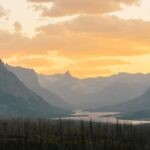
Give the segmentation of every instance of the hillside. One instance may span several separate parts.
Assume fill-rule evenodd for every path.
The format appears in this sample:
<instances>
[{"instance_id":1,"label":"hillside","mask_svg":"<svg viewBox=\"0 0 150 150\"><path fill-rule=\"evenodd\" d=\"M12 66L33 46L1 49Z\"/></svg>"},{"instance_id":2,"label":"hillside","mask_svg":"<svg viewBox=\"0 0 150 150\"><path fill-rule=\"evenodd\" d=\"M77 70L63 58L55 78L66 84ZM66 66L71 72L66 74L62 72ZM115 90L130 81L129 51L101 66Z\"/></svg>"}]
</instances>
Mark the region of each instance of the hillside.
<instances>
[{"instance_id":1,"label":"hillside","mask_svg":"<svg viewBox=\"0 0 150 150\"><path fill-rule=\"evenodd\" d=\"M8 70L12 72L18 77L20 81L24 83L26 86L27 87L31 90L35 92L36 94L40 96L44 99L49 103L54 106L59 108L65 111L66 110L67 110L71 111L73 108L73 106L72 106L61 98L54 93L49 90L45 88L40 86L37 75L33 69L28 69L20 67L14 67L7 65Z\"/></svg>"},{"instance_id":2,"label":"hillside","mask_svg":"<svg viewBox=\"0 0 150 150\"><path fill-rule=\"evenodd\" d=\"M94 111L98 111L113 112L119 112L123 113L119 116L122 118L127 119L141 119L148 120L146 119L150 120L150 91L150 87L144 94L138 97L128 101L129 102L119 103L121 104L107 106L94 109Z\"/></svg>"},{"instance_id":3,"label":"hillside","mask_svg":"<svg viewBox=\"0 0 150 150\"><path fill-rule=\"evenodd\" d=\"M61 110L49 104L43 99L35 93L28 89L15 75L7 70L4 65L2 61L0 61L0 116L3 117L46 117L50 118L49 117L62 115L68 113L66 112Z\"/></svg>"}]
</instances>

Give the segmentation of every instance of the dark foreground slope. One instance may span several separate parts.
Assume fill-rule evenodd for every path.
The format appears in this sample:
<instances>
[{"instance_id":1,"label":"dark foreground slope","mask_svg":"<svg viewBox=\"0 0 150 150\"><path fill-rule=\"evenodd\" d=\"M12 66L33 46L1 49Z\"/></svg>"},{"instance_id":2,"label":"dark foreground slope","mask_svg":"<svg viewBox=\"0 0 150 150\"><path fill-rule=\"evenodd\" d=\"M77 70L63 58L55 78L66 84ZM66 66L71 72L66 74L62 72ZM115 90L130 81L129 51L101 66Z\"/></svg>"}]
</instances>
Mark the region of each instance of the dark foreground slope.
<instances>
[{"instance_id":1,"label":"dark foreground slope","mask_svg":"<svg viewBox=\"0 0 150 150\"><path fill-rule=\"evenodd\" d=\"M18 77L20 81L24 83L26 86L27 87L31 90L35 92L36 94L40 96L44 99L49 103L54 106L59 108L65 111L66 110L72 111L71 110L74 108L71 105L66 102L61 98L49 90L47 90L47 89L40 86L37 75L34 70L30 69L28 69L20 67L12 67L7 65L7 69L12 72Z\"/></svg>"},{"instance_id":2,"label":"dark foreground slope","mask_svg":"<svg viewBox=\"0 0 150 150\"><path fill-rule=\"evenodd\" d=\"M2 61L0 61L0 116L3 117L48 117L61 115L67 113L56 108L54 107L49 104L43 99L39 96L35 94L35 93L31 91L21 82L19 80L15 75L7 70L4 65Z\"/></svg>"},{"instance_id":3,"label":"dark foreground slope","mask_svg":"<svg viewBox=\"0 0 150 150\"><path fill-rule=\"evenodd\" d=\"M116 125L109 124L105 124L89 122L79 122L63 121L59 120L57 121L35 120L0 120L0 149L3 150L150 150L150 136L149 138L150 130L150 125L139 125L135 126L131 125L126 125L114 124Z\"/></svg>"}]
</instances>

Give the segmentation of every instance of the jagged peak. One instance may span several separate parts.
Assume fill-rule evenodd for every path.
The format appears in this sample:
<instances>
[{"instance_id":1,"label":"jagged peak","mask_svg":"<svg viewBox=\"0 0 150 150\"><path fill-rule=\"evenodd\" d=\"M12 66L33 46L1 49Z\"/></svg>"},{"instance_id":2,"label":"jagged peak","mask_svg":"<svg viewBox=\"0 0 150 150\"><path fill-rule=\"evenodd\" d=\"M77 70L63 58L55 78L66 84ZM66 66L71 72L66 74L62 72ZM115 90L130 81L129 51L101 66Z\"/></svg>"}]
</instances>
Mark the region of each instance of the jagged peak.
<instances>
[{"instance_id":1,"label":"jagged peak","mask_svg":"<svg viewBox=\"0 0 150 150\"><path fill-rule=\"evenodd\" d=\"M4 62L3 63L2 59L0 59L0 67L3 68L5 67Z\"/></svg>"},{"instance_id":2,"label":"jagged peak","mask_svg":"<svg viewBox=\"0 0 150 150\"><path fill-rule=\"evenodd\" d=\"M72 76L69 70L65 72L64 75L71 76Z\"/></svg>"},{"instance_id":3,"label":"jagged peak","mask_svg":"<svg viewBox=\"0 0 150 150\"><path fill-rule=\"evenodd\" d=\"M4 64L1 58L0 60L0 64Z\"/></svg>"},{"instance_id":4,"label":"jagged peak","mask_svg":"<svg viewBox=\"0 0 150 150\"><path fill-rule=\"evenodd\" d=\"M72 79L75 78L77 78L73 76L70 71L66 71L63 75L63 77Z\"/></svg>"}]
</instances>

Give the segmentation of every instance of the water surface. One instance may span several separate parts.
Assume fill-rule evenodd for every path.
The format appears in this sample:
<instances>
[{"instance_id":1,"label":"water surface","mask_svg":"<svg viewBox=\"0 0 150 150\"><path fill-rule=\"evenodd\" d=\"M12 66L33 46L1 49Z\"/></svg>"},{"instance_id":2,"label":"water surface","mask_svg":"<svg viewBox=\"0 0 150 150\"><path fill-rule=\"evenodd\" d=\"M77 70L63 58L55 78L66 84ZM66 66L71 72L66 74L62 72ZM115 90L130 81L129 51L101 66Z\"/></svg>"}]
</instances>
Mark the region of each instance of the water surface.
<instances>
[{"instance_id":1,"label":"water surface","mask_svg":"<svg viewBox=\"0 0 150 150\"><path fill-rule=\"evenodd\" d=\"M132 120L119 120L118 121L117 116L119 113L113 112L91 112L78 110L78 111L75 112L72 116L68 117L61 118L61 119L74 120L80 120L87 121L91 120L96 122L111 123L117 123L117 120L119 123L134 124L143 124L150 123L150 121L146 121Z\"/></svg>"}]
</instances>

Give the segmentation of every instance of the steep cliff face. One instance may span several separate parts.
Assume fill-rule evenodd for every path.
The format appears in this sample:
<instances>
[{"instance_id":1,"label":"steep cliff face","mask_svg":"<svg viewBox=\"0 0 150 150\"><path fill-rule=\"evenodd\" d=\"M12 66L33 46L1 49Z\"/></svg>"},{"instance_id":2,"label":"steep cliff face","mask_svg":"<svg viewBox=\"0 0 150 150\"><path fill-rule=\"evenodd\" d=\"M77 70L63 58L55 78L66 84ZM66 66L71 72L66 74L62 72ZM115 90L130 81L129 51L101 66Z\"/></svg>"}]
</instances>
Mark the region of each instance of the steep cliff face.
<instances>
[{"instance_id":1,"label":"steep cliff face","mask_svg":"<svg viewBox=\"0 0 150 150\"><path fill-rule=\"evenodd\" d=\"M8 71L5 67L1 59L0 64L0 116L3 117L42 117L47 118L53 116L57 116L65 114L66 112L63 111L58 109L59 108L54 107L48 103L43 99L35 93L28 89L13 73Z\"/></svg>"},{"instance_id":2,"label":"steep cliff face","mask_svg":"<svg viewBox=\"0 0 150 150\"><path fill-rule=\"evenodd\" d=\"M7 69L15 74L21 82L23 82L27 88L28 87L31 90L35 92L36 94L40 96L45 100L52 105L61 109L65 111L67 110L71 111L73 107L66 102L61 98L49 90L47 90L47 89L40 86L38 78L36 73L33 69L29 69L20 67L14 67L7 65L6 64Z\"/></svg>"}]
</instances>

